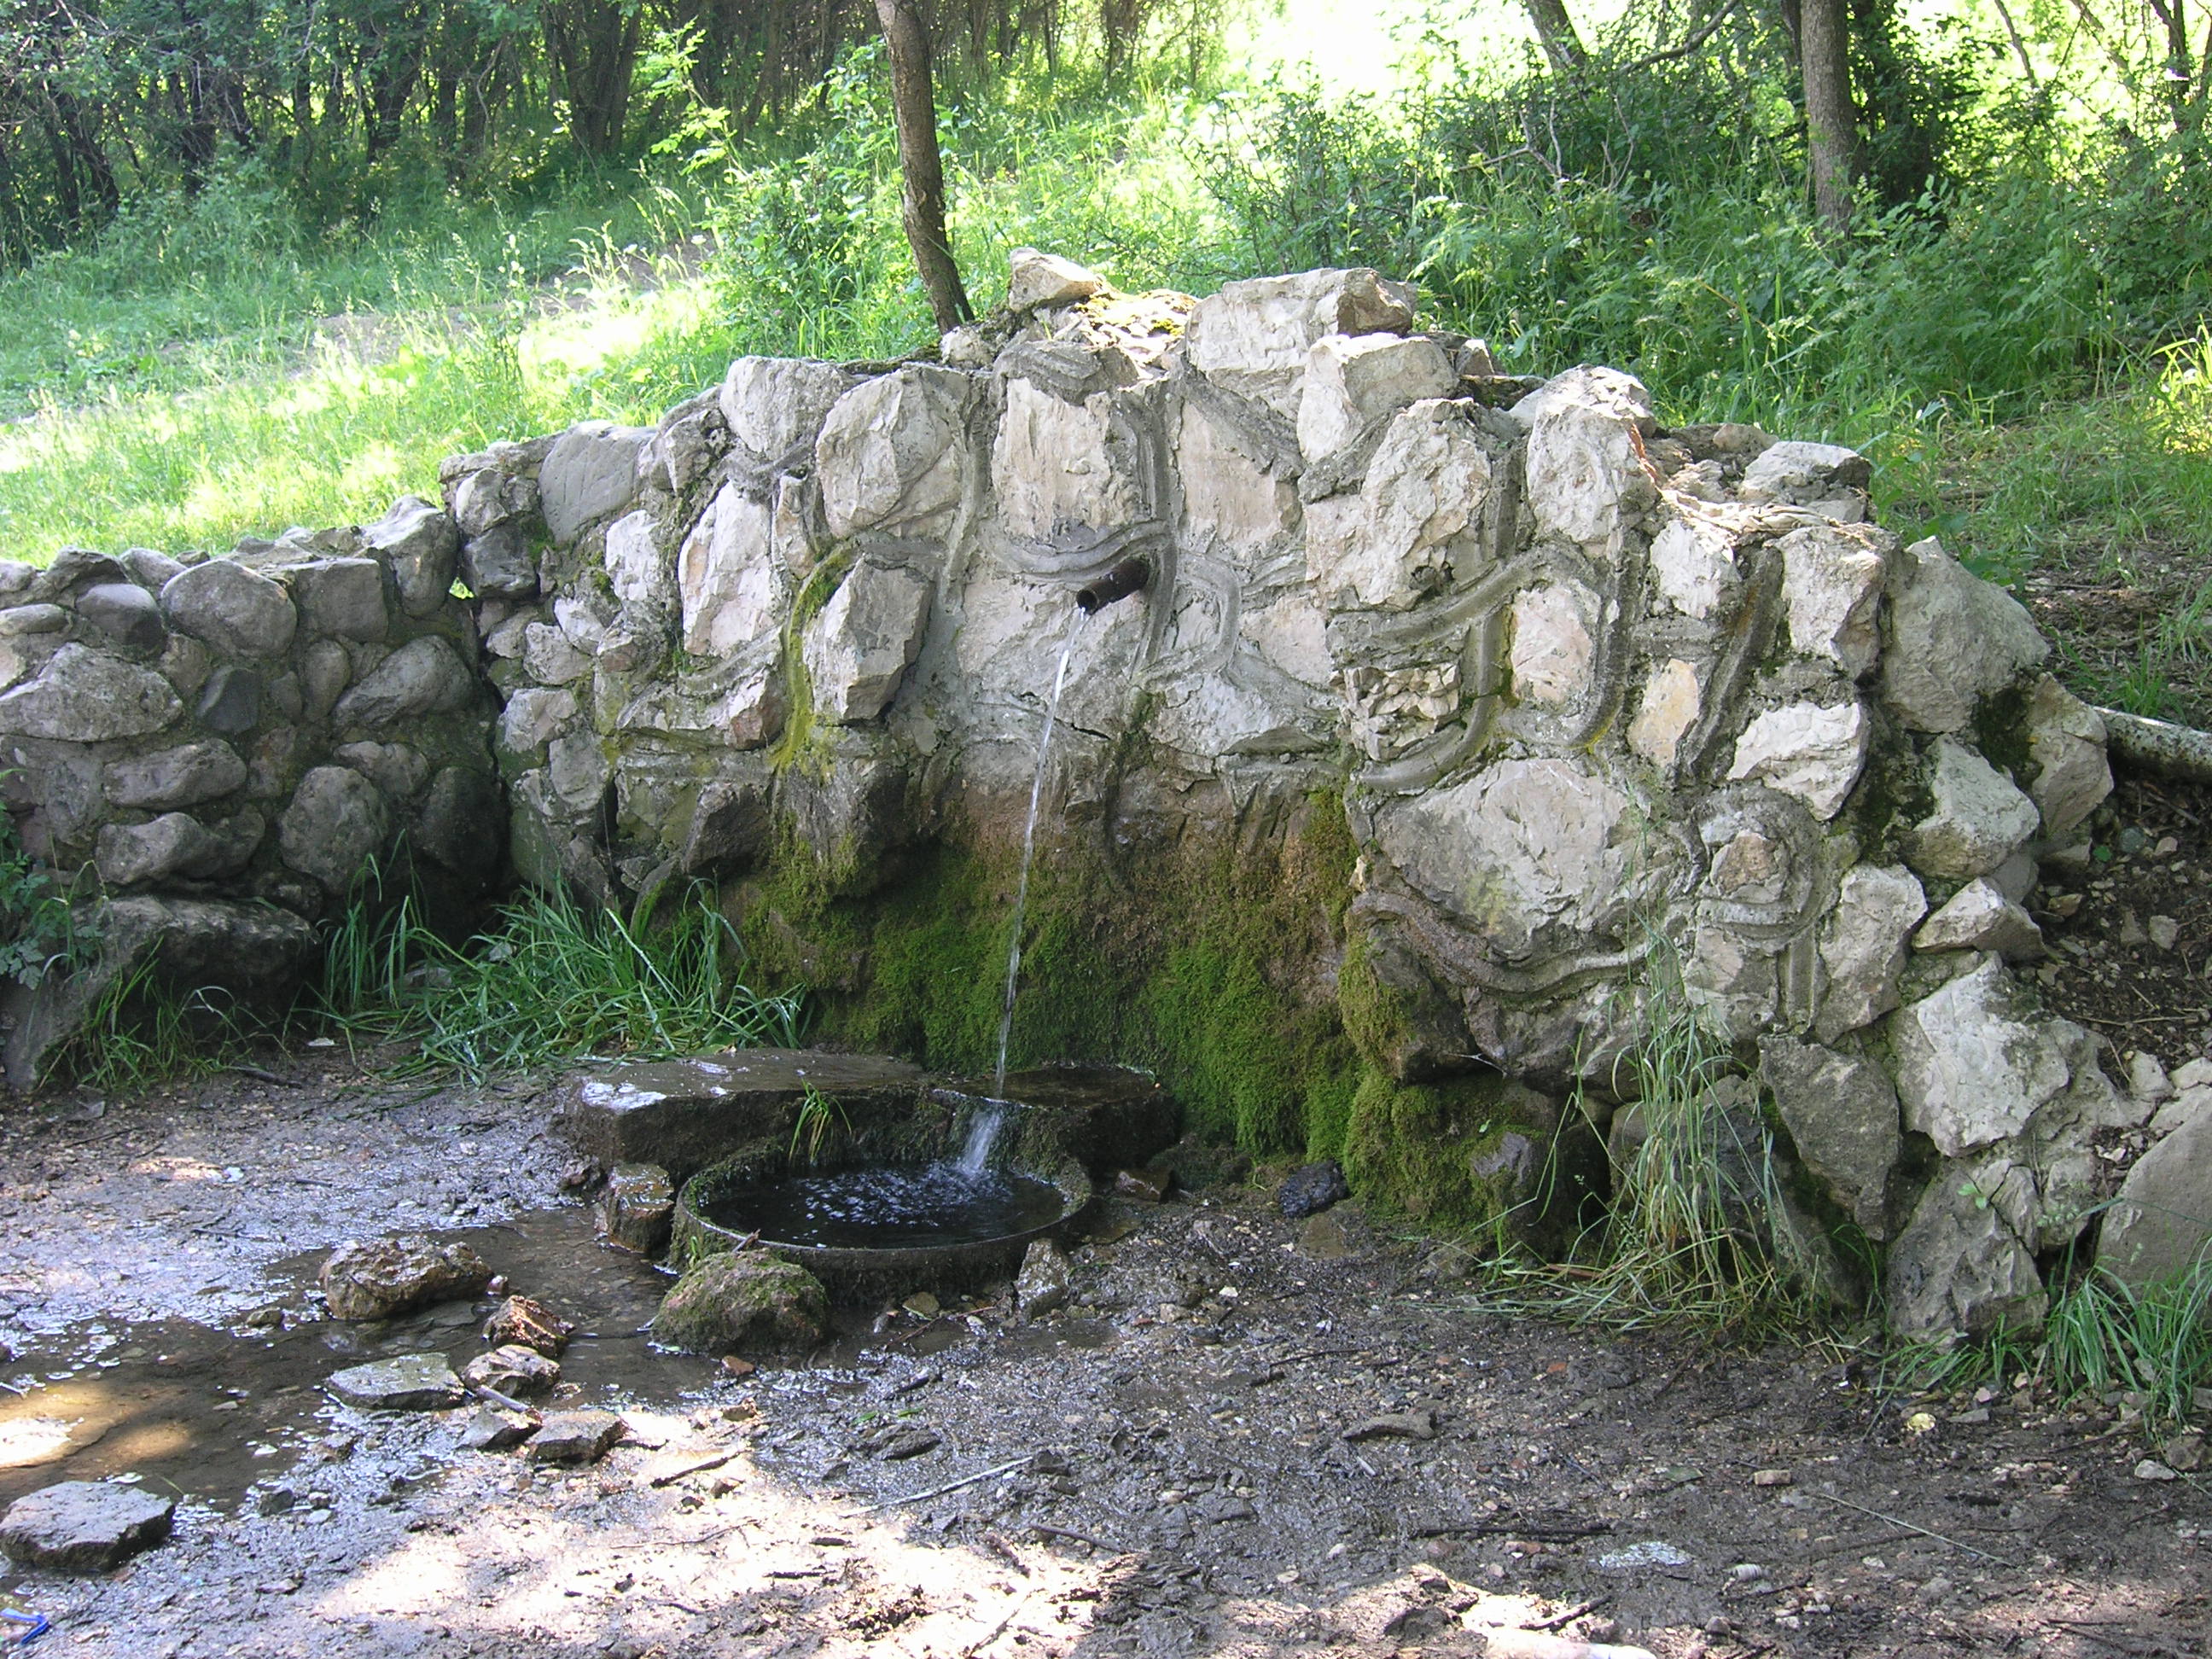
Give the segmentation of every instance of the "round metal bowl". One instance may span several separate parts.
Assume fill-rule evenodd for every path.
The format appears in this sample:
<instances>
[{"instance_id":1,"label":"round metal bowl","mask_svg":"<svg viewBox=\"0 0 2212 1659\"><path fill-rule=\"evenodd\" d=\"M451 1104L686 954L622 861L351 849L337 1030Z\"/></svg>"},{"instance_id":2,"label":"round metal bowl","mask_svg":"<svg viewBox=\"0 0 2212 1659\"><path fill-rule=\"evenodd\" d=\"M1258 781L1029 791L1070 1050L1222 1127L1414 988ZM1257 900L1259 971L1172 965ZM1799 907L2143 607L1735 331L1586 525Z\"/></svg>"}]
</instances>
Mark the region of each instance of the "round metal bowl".
<instances>
[{"instance_id":1,"label":"round metal bowl","mask_svg":"<svg viewBox=\"0 0 2212 1659\"><path fill-rule=\"evenodd\" d=\"M1061 1158L1048 1169L1009 1164L1009 1171L1044 1182L1060 1192L1060 1214L1042 1224L992 1238L951 1244L876 1249L811 1245L761 1237L757 1244L816 1274L837 1300L850 1300L921 1289L969 1288L1014 1274L1031 1242L1060 1232L1085 1210L1094 1196L1091 1178L1073 1158ZM777 1180L785 1171L752 1160L733 1160L703 1170L684 1184L678 1199L672 1261L687 1266L706 1255L733 1249L751 1236L751 1229L711 1220L705 1212L729 1191ZM841 1166L810 1168L809 1174L833 1172Z\"/></svg>"}]
</instances>

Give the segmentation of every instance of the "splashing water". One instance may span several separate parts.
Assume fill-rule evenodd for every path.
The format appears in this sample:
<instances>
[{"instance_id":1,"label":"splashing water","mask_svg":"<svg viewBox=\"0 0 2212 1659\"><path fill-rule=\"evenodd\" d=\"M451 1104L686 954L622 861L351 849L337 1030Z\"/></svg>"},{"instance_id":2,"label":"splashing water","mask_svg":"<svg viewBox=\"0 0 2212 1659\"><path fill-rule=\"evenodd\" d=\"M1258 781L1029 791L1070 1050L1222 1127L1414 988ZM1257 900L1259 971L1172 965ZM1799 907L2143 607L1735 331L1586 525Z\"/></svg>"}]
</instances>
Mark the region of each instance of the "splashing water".
<instances>
[{"instance_id":1,"label":"splashing water","mask_svg":"<svg viewBox=\"0 0 2212 1659\"><path fill-rule=\"evenodd\" d=\"M1012 1114L1010 1103L995 1100L979 1103L972 1115L963 1149L954 1163L960 1172L971 1177L983 1175L1002 1131Z\"/></svg>"},{"instance_id":2,"label":"splashing water","mask_svg":"<svg viewBox=\"0 0 2212 1659\"><path fill-rule=\"evenodd\" d=\"M1086 614L1078 610L1072 619L1055 672L1039 746L1026 823L1016 895L994 1073L994 1092L1004 1095L1008 1054L1018 989L1024 911L1034 848L1035 836L1058 710L1072 656L1082 632Z\"/></svg>"}]
</instances>

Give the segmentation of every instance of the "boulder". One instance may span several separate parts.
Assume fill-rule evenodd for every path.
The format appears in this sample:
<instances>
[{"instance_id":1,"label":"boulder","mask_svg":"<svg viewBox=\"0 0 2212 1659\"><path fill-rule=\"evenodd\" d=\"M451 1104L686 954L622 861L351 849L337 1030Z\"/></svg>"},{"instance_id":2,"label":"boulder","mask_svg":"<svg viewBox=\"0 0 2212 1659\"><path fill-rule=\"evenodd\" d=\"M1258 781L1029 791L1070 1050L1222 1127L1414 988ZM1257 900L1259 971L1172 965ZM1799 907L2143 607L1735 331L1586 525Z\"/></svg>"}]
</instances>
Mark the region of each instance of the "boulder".
<instances>
[{"instance_id":1,"label":"boulder","mask_svg":"<svg viewBox=\"0 0 2212 1659\"><path fill-rule=\"evenodd\" d=\"M170 627L204 641L221 655L265 659L289 649L299 622L292 599L283 585L231 558L215 558L182 571L162 587L160 601Z\"/></svg>"},{"instance_id":2,"label":"boulder","mask_svg":"<svg viewBox=\"0 0 2212 1659\"><path fill-rule=\"evenodd\" d=\"M1986 878L1968 883L1921 926L1911 941L1916 951L1971 950L1997 952L2009 961L2033 960L2046 954L2039 928L2030 915Z\"/></svg>"},{"instance_id":3,"label":"boulder","mask_svg":"<svg viewBox=\"0 0 2212 1659\"><path fill-rule=\"evenodd\" d=\"M1317 270L1295 275L1233 281L1197 303L1188 316L1183 347L1190 366L1226 389L1263 399L1287 419L1296 418L1300 380L1309 351L1326 336L1406 332L1415 320L1415 294L1410 285L1386 280L1370 268Z\"/></svg>"},{"instance_id":4,"label":"boulder","mask_svg":"<svg viewBox=\"0 0 2212 1659\"><path fill-rule=\"evenodd\" d=\"M807 1350L819 1344L828 1332L828 1297L822 1283L802 1267L778 1259L763 1249L716 1253L692 1265L668 1293L651 1327L656 1342L701 1354L723 1354L744 1351Z\"/></svg>"},{"instance_id":5,"label":"boulder","mask_svg":"<svg viewBox=\"0 0 2212 1659\"><path fill-rule=\"evenodd\" d=\"M635 495L639 452L652 435L651 428L617 427L601 420L573 425L554 442L540 467L538 486L544 523L556 547L571 546L591 524L625 510Z\"/></svg>"},{"instance_id":6,"label":"boulder","mask_svg":"<svg viewBox=\"0 0 2212 1659\"><path fill-rule=\"evenodd\" d=\"M477 678L444 638L427 635L401 645L341 697L333 712L333 723L341 728L384 729L437 714L453 714L477 700Z\"/></svg>"},{"instance_id":7,"label":"boulder","mask_svg":"<svg viewBox=\"0 0 2212 1659\"><path fill-rule=\"evenodd\" d=\"M1836 497L1845 492L1864 490L1871 480L1871 466L1863 456L1845 447L1820 443L1785 441L1770 445L1747 465L1738 492L1745 501L1808 505Z\"/></svg>"},{"instance_id":8,"label":"boulder","mask_svg":"<svg viewBox=\"0 0 2212 1659\"><path fill-rule=\"evenodd\" d=\"M2039 678L2030 696L2026 714L2028 753L2036 770L2027 788L2041 816L2043 836L2055 842L2071 834L2112 792L2112 778L2107 757L2106 724L2100 714L2047 674Z\"/></svg>"},{"instance_id":9,"label":"boulder","mask_svg":"<svg viewBox=\"0 0 2212 1659\"><path fill-rule=\"evenodd\" d=\"M1403 611L1451 582L1473 580L1493 556L1496 534L1491 520L1510 473L1510 449L1500 434L1455 404L1431 401L1397 415L1384 432L1357 497L1333 513L1308 509L1305 541L1306 567L1322 601L1330 610L1367 607Z\"/></svg>"},{"instance_id":10,"label":"boulder","mask_svg":"<svg viewBox=\"0 0 2212 1659\"><path fill-rule=\"evenodd\" d=\"M1103 277L1069 259L1028 247L1018 247L1011 253L1006 308L1015 313L1073 304L1097 295L1109 287Z\"/></svg>"},{"instance_id":11,"label":"boulder","mask_svg":"<svg viewBox=\"0 0 2212 1659\"><path fill-rule=\"evenodd\" d=\"M420 1353L375 1360L339 1370L330 1377L330 1389L347 1403L373 1410L444 1410L462 1404L468 1396L444 1354Z\"/></svg>"},{"instance_id":12,"label":"boulder","mask_svg":"<svg viewBox=\"0 0 2212 1659\"><path fill-rule=\"evenodd\" d=\"M873 720L888 704L920 650L931 598L931 584L909 571L864 562L855 567L805 632L804 659L817 710L840 725Z\"/></svg>"},{"instance_id":13,"label":"boulder","mask_svg":"<svg viewBox=\"0 0 2212 1659\"><path fill-rule=\"evenodd\" d=\"M845 394L829 412L815 444L815 464L830 533L842 539L862 530L923 526L957 503L962 486L968 381L963 374L922 365L912 365L860 385Z\"/></svg>"},{"instance_id":14,"label":"boulder","mask_svg":"<svg viewBox=\"0 0 2212 1659\"><path fill-rule=\"evenodd\" d=\"M1889 1237L1887 1184L1903 1149L1897 1091L1881 1065L1870 1060L1776 1035L1760 1042L1760 1076L1806 1169L1869 1237L1878 1242Z\"/></svg>"},{"instance_id":15,"label":"boulder","mask_svg":"<svg viewBox=\"0 0 2212 1659\"><path fill-rule=\"evenodd\" d=\"M526 1296L511 1296L501 1304L482 1328L484 1340L496 1347L520 1346L550 1358L556 1358L563 1352L575 1328L572 1322L562 1318L541 1303Z\"/></svg>"},{"instance_id":16,"label":"boulder","mask_svg":"<svg viewBox=\"0 0 2212 1659\"><path fill-rule=\"evenodd\" d=\"M471 1359L462 1370L461 1381L473 1388L486 1388L512 1397L526 1399L550 1395L560 1381L562 1367L556 1360L527 1346L507 1343Z\"/></svg>"},{"instance_id":17,"label":"boulder","mask_svg":"<svg viewBox=\"0 0 2212 1659\"><path fill-rule=\"evenodd\" d=\"M675 1206L675 1191L667 1170L656 1164L623 1163L613 1165L599 1198L597 1230L605 1242L619 1249L649 1256L660 1255L668 1244Z\"/></svg>"},{"instance_id":18,"label":"boulder","mask_svg":"<svg viewBox=\"0 0 2212 1659\"><path fill-rule=\"evenodd\" d=\"M1793 704L1756 715L1737 739L1729 779L1759 781L1802 802L1818 818L1832 819L1843 806L1863 769L1872 738L1871 724L1863 706L1854 702L1826 708L1811 702Z\"/></svg>"},{"instance_id":19,"label":"boulder","mask_svg":"<svg viewBox=\"0 0 2212 1659\"><path fill-rule=\"evenodd\" d=\"M1117 420L1117 399L1108 392L1073 402L1022 378L1006 382L1006 398L992 451L992 483L1000 519L1008 532L1018 537L1045 538L1074 526L1104 527L1127 525L1140 515L1143 493L1139 474L1143 462L1125 416Z\"/></svg>"},{"instance_id":20,"label":"boulder","mask_svg":"<svg viewBox=\"0 0 2212 1659\"><path fill-rule=\"evenodd\" d=\"M391 814L380 791L359 772L343 766L322 766L307 771L278 821L279 848L287 865L312 878L333 895L344 893L371 858L382 849L391 834Z\"/></svg>"},{"instance_id":21,"label":"boulder","mask_svg":"<svg viewBox=\"0 0 2212 1659\"><path fill-rule=\"evenodd\" d=\"M539 492L536 478L495 465L481 467L461 475L452 483L448 494L451 513L462 536L473 539L483 537L496 528L530 518L540 511Z\"/></svg>"},{"instance_id":22,"label":"boulder","mask_svg":"<svg viewBox=\"0 0 2212 1659\"><path fill-rule=\"evenodd\" d=\"M1928 1135L1941 1152L1954 1158L2024 1133L2033 1120L2077 1084L2093 1091L2104 1079L2096 1067L2094 1038L2068 1020L2035 1018L2024 992L1994 956L1980 966L1899 1012L1890 1027L1905 1126Z\"/></svg>"},{"instance_id":23,"label":"boulder","mask_svg":"<svg viewBox=\"0 0 2212 1659\"><path fill-rule=\"evenodd\" d=\"M2007 687L2024 671L2043 663L2050 650L2025 608L2001 588L1976 578L1930 538L1905 549L1893 565L1889 630L1882 662L1883 696L1891 710L1911 730L1954 733L1969 726L1981 699Z\"/></svg>"},{"instance_id":24,"label":"boulder","mask_svg":"<svg viewBox=\"0 0 2212 1659\"><path fill-rule=\"evenodd\" d=\"M746 356L732 361L718 392L719 408L732 439L759 462L772 465L787 465L811 449L830 410L856 383L856 374L839 365L816 360Z\"/></svg>"},{"instance_id":25,"label":"boulder","mask_svg":"<svg viewBox=\"0 0 2212 1659\"><path fill-rule=\"evenodd\" d=\"M528 623L523 629L522 661L532 678L548 685L568 684L590 675L593 665L592 653L578 647L565 630L555 624Z\"/></svg>"},{"instance_id":26,"label":"boulder","mask_svg":"<svg viewBox=\"0 0 2212 1659\"><path fill-rule=\"evenodd\" d=\"M149 884L172 878L205 878L243 865L258 843L266 826L257 814L242 814L252 824L251 842L240 851L236 831L246 827L234 822L232 836L218 836L187 813L172 811L138 824L110 823L100 828L94 860L103 881L115 888Z\"/></svg>"},{"instance_id":27,"label":"boulder","mask_svg":"<svg viewBox=\"0 0 2212 1659\"><path fill-rule=\"evenodd\" d=\"M1907 938L1927 912L1926 896L1919 881L1904 867L1860 865L1844 874L1834 908L1822 923L1817 945L1821 981L1814 1026L1815 1035L1825 1043L1866 1025L1898 1006L1898 983L1907 957Z\"/></svg>"},{"instance_id":28,"label":"boulder","mask_svg":"<svg viewBox=\"0 0 2212 1659\"><path fill-rule=\"evenodd\" d=\"M1559 402L1534 422L1526 447L1526 495L1536 527L1583 547L1607 545L1656 501L1656 492L1644 458L1636 420L1595 401L1576 398Z\"/></svg>"},{"instance_id":29,"label":"boulder","mask_svg":"<svg viewBox=\"0 0 2212 1659\"><path fill-rule=\"evenodd\" d=\"M1551 378L1512 404L1510 414L1523 429L1531 429L1547 416L1567 408L1579 408L1626 422L1647 436L1657 428L1654 408L1648 389L1632 374L1601 365L1579 365Z\"/></svg>"},{"instance_id":30,"label":"boulder","mask_svg":"<svg viewBox=\"0 0 2212 1659\"><path fill-rule=\"evenodd\" d=\"M177 721L184 709L170 683L154 671L76 643L62 644L35 678L0 696L0 733L73 743L93 743L150 735Z\"/></svg>"},{"instance_id":31,"label":"boulder","mask_svg":"<svg viewBox=\"0 0 2212 1659\"><path fill-rule=\"evenodd\" d=\"M355 557L317 560L291 567L289 574L303 625L310 634L364 641L383 641L390 629L385 588L385 568L375 559Z\"/></svg>"},{"instance_id":32,"label":"boulder","mask_svg":"<svg viewBox=\"0 0 2212 1659\"><path fill-rule=\"evenodd\" d=\"M1326 457L1353 441L1373 425L1418 400L1448 397L1458 388L1458 373L1434 340L1378 332L1359 336L1331 335L1316 342L1308 352L1297 419L1299 447L1310 463Z\"/></svg>"},{"instance_id":33,"label":"boulder","mask_svg":"<svg viewBox=\"0 0 2212 1659\"><path fill-rule=\"evenodd\" d=\"M1015 1285L1015 1301L1024 1319L1039 1319L1065 1305L1072 1294L1071 1267L1066 1257L1050 1239L1038 1239L1028 1245Z\"/></svg>"},{"instance_id":34,"label":"boulder","mask_svg":"<svg viewBox=\"0 0 2212 1659\"><path fill-rule=\"evenodd\" d=\"M112 763L105 770L104 787L108 802L121 808L162 811L196 805L237 791L248 781L246 765L227 743L205 739Z\"/></svg>"},{"instance_id":35,"label":"boulder","mask_svg":"<svg viewBox=\"0 0 2212 1659\"><path fill-rule=\"evenodd\" d=\"M756 639L780 623L788 605L787 580L772 555L770 509L766 503L733 483L722 488L685 539L678 555L677 584L685 650L699 656L720 657Z\"/></svg>"},{"instance_id":36,"label":"boulder","mask_svg":"<svg viewBox=\"0 0 2212 1659\"><path fill-rule=\"evenodd\" d=\"M100 632L112 647L137 656L159 656L167 645L167 632L158 601L148 590L134 582L95 584L78 594L76 601L77 616L87 624Z\"/></svg>"},{"instance_id":37,"label":"boulder","mask_svg":"<svg viewBox=\"0 0 2212 1659\"><path fill-rule=\"evenodd\" d=\"M0 1551L21 1565L38 1571L85 1576L108 1573L138 1553L165 1541L171 1534L176 1501L133 1486L90 1481L67 1481L20 1497L0 1518Z\"/></svg>"},{"instance_id":38,"label":"boulder","mask_svg":"<svg viewBox=\"0 0 2212 1659\"><path fill-rule=\"evenodd\" d=\"M195 720L208 730L227 737L237 737L250 732L262 719L266 682L259 671L240 665L227 664L215 669L204 683L194 710Z\"/></svg>"},{"instance_id":39,"label":"boulder","mask_svg":"<svg viewBox=\"0 0 2212 1659\"><path fill-rule=\"evenodd\" d=\"M492 1276L490 1267L466 1244L441 1244L426 1236L416 1234L341 1243L325 1261L318 1278L333 1318L355 1321L381 1320L438 1302L481 1296Z\"/></svg>"},{"instance_id":40,"label":"boulder","mask_svg":"<svg viewBox=\"0 0 2212 1659\"><path fill-rule=\"evenodd\" d=\"M615 596L624 604L659 610L672 602L675 587L667 560L664 559L652 515L635 511L616 520L606 531L604 566Z\"/></svg>"},{"instance_id":41,"label":"boulder","mask_svg":"<svg viewBox=\"0 0 2212 1659\"><path fill-rule=\"evenodd\" d=\"M2202 1089L2191 1110L2132 1166L2104 1218L2096 1257L2097 1265L2132 1286L2175 1279L2212 1261L2212 1111L2204 1110Z\"/></svg>"},{"instance_id":42,"label":"boulder","mask_svg":"<svg viewBox=\"0 0 2212 1659\"><path fill-rule=\"evenodd\" d=\"M430 763L417 750L405 743L362 742L339 744L331 750L331 759L367 776L392 803L402 803L417 795L430 779Z\"/></svg>"},{"instance_id":43,"label":"boulder","mask_svg":"<svg viewBox=\"0 0 2212 1659\"><path fill-rule=\"evenodd\" d=\"M478 888L496 873L505 842L506 806L495 779L457 765L441 769L432 779L414 820L411 845L417 853Z\"/></svg>"},{"instance_id":44,"label":"boulder","mask_svg":"<svg viewBox=\"0 0 2212 1659\"><path fill-rule=\"evenodd\" d=\"M1879 610L1887 571L1885 549L1895 544L1869 527L1823 525L1794 531L1776 544L1783 556L1789 635L1794 650L1829 661L1854 679L1873 668L1880 659Z\"/></svg>"},{"instance_id":45,"label":"boulder","mask_svg":"<svg viewBox=\"0 0 2212 1659\"><path fill-rule=\"evenodd\" d=\"M1649 553L1650 568L1656 592L1671 608L1696 621L1705 621L1719 613L1741 585L1734 539L1722 525L1706 518L1670 517L1652 540Z\"/></svg>"},{"instance_id":46,"label":"boulder","mask_svg":"<svg viewBox=\"0 0 2212 1659\"><path fill-rule=\"evenodd\" d=\"M617 1413L602 1410L579 1410L546 1414L529 1443L528 1455L532 1462L569 1465L596 1463L611 1449L628 1429L625 1421Z\"/></svg>"},{"instance_id":47,"label":"boulder","mask_svg":"<svg viewBox=\"0 0 2212 1659\"><path fill-rule=\"evenodd\" d=\"M2039 1325L2048 1305L2032 1249L2013 1232L1998 1207L1947 1170L1939 1170L1887 1253L1885 1287L1886 1309L1891 1331L1907 1339L1936 1339L1957 1333L1980 1337L2002 1326L2019 1330Z\"/></svg>"},{"instance_id":48,"label":"boulder","mask_svg":"<svg viewBox=\"0 0 2212 1659\"><path fill-rule=\"evenodd\" d=\"M409 617L422 617L434 614L447 599L454 578L460 534L456 524L447 514L415 496L401 496L383 518L362 531L365 545L389 565L403 610Z\"/></svg>"},{"instance_id":49,"label":"boulder","mask_svg":"<svg viewBox=\"0 0 2212 1659\"><path fill-rule=\"evenodd\" d=\"M463 542L456 559L456 574L477 599L529 600L538 596L539 583L531 538L520 524L500 524Z\"/></svg>"},{"instance_id":50,"label":"boulder","mask_svg":"<svg viewBox=\"0 0 2212 1659\"><path fill-rule=\"evenodd\" d=\"M1912 827L1907 859L1921 874L1944 880L1966 881L1994 872L2034 836L2041 818L2034 804L1976 750L1953 738L1937 738L1933 748L1929 781L1935 804L1929 816Z\"/></svg>"}]
</instances>

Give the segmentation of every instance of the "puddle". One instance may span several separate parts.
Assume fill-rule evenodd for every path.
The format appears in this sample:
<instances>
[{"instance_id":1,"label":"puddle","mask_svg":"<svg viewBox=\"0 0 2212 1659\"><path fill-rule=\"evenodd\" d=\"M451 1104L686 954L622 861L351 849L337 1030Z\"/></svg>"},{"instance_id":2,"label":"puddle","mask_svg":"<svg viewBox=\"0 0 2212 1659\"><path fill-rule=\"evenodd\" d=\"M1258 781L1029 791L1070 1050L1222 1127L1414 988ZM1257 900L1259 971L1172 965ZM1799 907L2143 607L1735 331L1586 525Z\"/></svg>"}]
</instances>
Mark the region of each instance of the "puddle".
<instances>
[{"instance_id":1,"label":"puddle","mask_svg":"<svg viewBox=\"0 0 2212 1659\"><path fill-rule=\"evenodd\" d=\"M331 1373L363 1360L400 1353L443 1352L458 1368L485 1347L477 1332L493 1302L444 1304L399 1320L358 1325L319 1319L278 1331L232 1331L178 1319L140 1323L89 1321L37 1340L0 1371L0 1509L26 1492L62 1480L95 1480L135 1472L152 1488L228 1508L255 1482L278 1476L358 1413L339 1410L323 1390ZM526 1214L490 1227L435 1234L473 1246L517 1291L539 1297L579 1327L563 1360L562 1407L665 1402L702 1386L720 1372L713 1361L654 1351L642 1334L670 1281L651 1265L599 1245L586 1211L574 1207ZM278 1261L266 1275L267 1304L299 1314L325 1251Z\"/></svg>"}]
</instances>

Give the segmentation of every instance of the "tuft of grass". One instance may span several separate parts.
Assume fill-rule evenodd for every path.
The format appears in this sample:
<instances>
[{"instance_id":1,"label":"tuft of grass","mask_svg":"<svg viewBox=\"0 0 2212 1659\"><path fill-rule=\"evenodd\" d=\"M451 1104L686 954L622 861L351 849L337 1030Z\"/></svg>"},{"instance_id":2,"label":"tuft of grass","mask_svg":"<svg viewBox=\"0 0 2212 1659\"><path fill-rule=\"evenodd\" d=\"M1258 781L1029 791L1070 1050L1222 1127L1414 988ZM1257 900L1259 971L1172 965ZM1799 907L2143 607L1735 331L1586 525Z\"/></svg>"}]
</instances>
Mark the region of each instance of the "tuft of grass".
<instances>
[{"instance_id":1,"label":"tuft of grass","mask_svg":"<svg viewBox=\"0 0 2212 1659\"><path fill-rule=\"evenodd\" d=\"M534 893L498 911L493 927L458 946L427 929L407 897L379 915L359 899L334 930L319 1003L325 1016L351 1033L417 1044L417 1067L451 1067L473 1077L591 1054L665 1057L723 1048L798 1045L805 1021L804 992L756 993L738 978L745 958L733 927L696 887L656 923L652 894L628 917L561 893Z\"/></svg>"},{"instance_id":2,"label":"tuft of grass","mask_svg":"<svg viewBox=\"0 0 2212 1659\"><path fill-rule=\"evenodd\" d=\"M240 1059L260 1023L246 1016L217 988L182 990L166 985L156 977L156 963L150 958L131 973L117 976L99 997L81 1030L50 1056L42 1072L41 1082L70 1082L106 1091L139 1092L177 1078L206 1076Z\"/></svg>"},{"instance_id":3,"label":"tuft of grass","mask_svg":"<svg viewBox=\"0 0 2212 1659\"><path fill-rule=\"evenodd\" d=\"M1608 1212L1565 1263L1534 1264L1508 1255L1492 1265L1484 1305L1624 1330L1674 1323L1752 1333L1808 1327L1817 1320L1816 1277L1785 1203L1771 1138L1753 1110L1731 1108L1723 1085L1733 1072L1730 1049L1705 1024L1686 993L1678 951L1655 936L1644 983L1640 1034L1614 1063L1613 1093L1631 1099L1642 1121L1643 1139L1615 1170Z\"/></svg>"}]
</instances>

